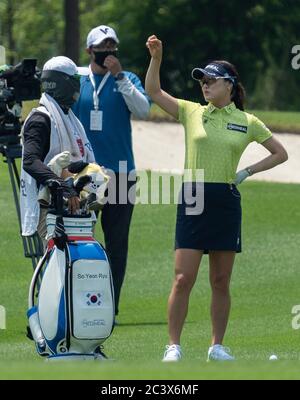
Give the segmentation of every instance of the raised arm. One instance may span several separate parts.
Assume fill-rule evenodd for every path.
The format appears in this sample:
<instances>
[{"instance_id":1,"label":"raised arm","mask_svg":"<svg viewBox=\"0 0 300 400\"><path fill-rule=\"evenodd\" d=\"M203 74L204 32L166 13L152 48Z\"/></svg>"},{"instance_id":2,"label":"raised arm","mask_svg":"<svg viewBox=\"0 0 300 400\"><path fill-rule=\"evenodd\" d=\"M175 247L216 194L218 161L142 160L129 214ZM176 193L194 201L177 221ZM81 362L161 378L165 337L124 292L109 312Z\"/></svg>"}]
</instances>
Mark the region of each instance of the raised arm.
<instances>
[{"instance_id":1,"label":"raised arm","mask_svg":"<svg viewBox=\"0 0 300 400\"><path fill-rule=\"evenodd\" d=\"M146 91L153 101L158 105L165 111L177 119L178 119L178 100L167 93L161 89L160 83L160 79L159 75L162 58L162 43L154 34L147 39L146 45L149 50L151 57L150 65L149 66L146 77L145 86Z\"/></svg>"}]
</instances>

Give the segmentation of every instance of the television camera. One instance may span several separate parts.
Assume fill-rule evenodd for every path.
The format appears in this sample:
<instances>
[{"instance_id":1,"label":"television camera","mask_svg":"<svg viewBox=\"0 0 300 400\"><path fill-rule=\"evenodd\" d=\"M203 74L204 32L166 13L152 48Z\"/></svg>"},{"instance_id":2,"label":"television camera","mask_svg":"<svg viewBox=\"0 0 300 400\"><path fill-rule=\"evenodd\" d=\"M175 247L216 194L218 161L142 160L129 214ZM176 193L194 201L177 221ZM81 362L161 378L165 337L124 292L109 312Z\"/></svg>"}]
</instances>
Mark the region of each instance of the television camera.
<instances>
[{"instance_id":1,"label":"television camera","mask_svg":"<svg viewBox=\"0 0 300 400\"><path fill-rule=\"evenodd\" d=\"M20 229L21 229L19 198L19 192L21 184L16 159L22 157L22 147L20 143L22 101L39 99L41 95L40 82L40 73L36 66L38 61L35 59L25 59L17 65L10 67L6 65L0 67L0 154L4 155L3 161L7 164L9 172L14 200L16 208ZM32 264L34 269L43 252L43 247L37 233L30 237L22 237L23 245L25 256L31 258Z\"/></svg>"},{"instance_id":2,"label":"television camera","mask_svg":"<svg viewBox=\"0 0 300 400\"><path fill-rule=\"evenodd\" d=\"M12 67L6 66L0 67L0 144L16 144L20 142L20 138L21 124L20 120L22 108L22 101L38 99L41 95L39 73L36 66L38 60L34 59L23 59L20 63Z\"/></svg>"}]
</instances>

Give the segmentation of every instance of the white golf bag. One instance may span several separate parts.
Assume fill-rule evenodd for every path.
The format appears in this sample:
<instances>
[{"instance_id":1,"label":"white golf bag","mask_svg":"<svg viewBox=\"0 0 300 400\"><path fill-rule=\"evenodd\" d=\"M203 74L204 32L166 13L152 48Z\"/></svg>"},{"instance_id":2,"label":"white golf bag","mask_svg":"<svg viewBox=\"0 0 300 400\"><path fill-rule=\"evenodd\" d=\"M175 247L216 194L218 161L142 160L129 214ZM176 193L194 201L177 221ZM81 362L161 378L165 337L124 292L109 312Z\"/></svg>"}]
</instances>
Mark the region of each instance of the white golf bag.
<instances>
[{"instance_id":1,"label":"white golf bag","mask_svg":"<svg viewBox=\"0 0 300 400\"><path fill-rule=\"evenodd\" d=\"M40 261L35 271L30 285L28 317L30 330L39 354L51 358L85 358L106 358L102 352L100 346L112 333L114 322L114 293L110 266L103 246L93 238L93 219L90 213L84 216L62 216L61 210L55 213L48 213L47 218L48 247L43 257ZM62 191L61 198L57 200L57 205L62 199Z\"/></svg>"}]
</instances>

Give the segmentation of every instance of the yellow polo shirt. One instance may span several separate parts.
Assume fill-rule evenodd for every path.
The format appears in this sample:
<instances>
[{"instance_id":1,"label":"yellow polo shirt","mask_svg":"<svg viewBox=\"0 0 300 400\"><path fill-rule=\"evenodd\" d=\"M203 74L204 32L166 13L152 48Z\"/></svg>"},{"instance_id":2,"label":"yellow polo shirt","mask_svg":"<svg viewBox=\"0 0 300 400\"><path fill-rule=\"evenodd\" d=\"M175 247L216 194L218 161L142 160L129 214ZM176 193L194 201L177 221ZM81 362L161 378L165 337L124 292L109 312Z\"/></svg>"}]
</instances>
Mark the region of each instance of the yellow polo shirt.
<instances>
[{"instance_id":1,"label":"yellow polo shirt","mask_svg":"<svg viewBox=\"0 0 300 400\"><path fill-rule=\"evenodd\" d=\"M205 106L192 102L178 99L179 113L179 121L183 124L185 131L185 143L186 147L185 160L185 169L191 170L195 178L195 170L200 169L204 169L204 182L233 183L235 179L237 167L242 154L250 142L254 141L261 143L270 138L272 134L268 128L255 116L237 109L234 103L232 103L222 109L218 109L211 103Z\"/></svg>"}]
</instances>

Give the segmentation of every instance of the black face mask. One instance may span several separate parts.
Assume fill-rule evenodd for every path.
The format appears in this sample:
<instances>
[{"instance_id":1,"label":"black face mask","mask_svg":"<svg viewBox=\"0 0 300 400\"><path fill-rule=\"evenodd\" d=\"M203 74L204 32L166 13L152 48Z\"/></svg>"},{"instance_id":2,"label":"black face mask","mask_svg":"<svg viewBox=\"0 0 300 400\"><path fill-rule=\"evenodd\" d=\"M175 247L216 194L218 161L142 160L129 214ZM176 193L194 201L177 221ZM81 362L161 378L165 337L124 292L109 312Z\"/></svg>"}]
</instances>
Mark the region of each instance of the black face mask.
<instances>
[{"instance_id":1,"label":"black face mask","mask_svg":"<svg viewBox=\"0 0 300 400\"><path fill-rule=\"evenodd\" d=\"M96 52L92 51L94 55L95 59L94 58L95 63L103 68L106 68L103 63L104 63L105 59L110 55L117 57L117 52L116 50L114 51L104 51Z\"/></svg>"},{"instance_id":2,"label":"black face mask","mask_svg":"<svg viewBox=\"0 0 300 400\"><path fill-rule=\"evenodd\" d=\"M79 96L80 90L80 81L77 77L71 76L62 72L56 71L43 71L41 76L42 86L43 91L44 91L56 100L59 105L65 108L69 108L75 103Z\"/></svg>"}]
</instances>

